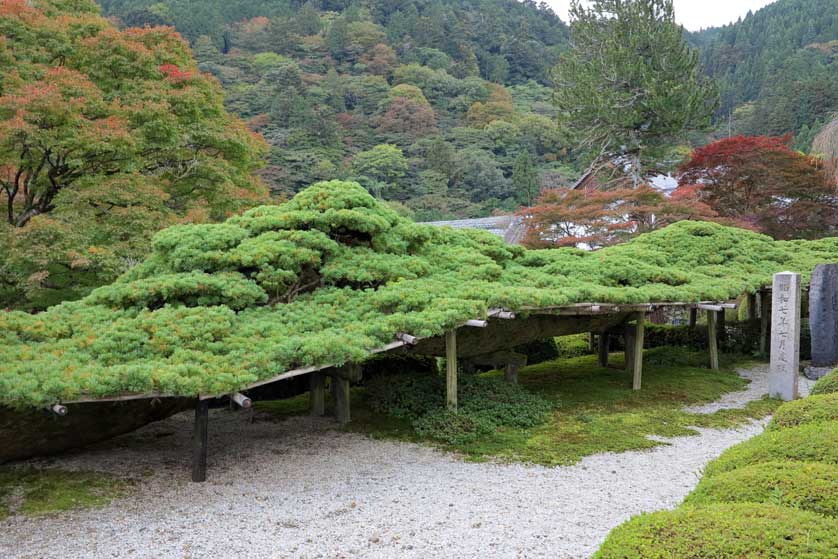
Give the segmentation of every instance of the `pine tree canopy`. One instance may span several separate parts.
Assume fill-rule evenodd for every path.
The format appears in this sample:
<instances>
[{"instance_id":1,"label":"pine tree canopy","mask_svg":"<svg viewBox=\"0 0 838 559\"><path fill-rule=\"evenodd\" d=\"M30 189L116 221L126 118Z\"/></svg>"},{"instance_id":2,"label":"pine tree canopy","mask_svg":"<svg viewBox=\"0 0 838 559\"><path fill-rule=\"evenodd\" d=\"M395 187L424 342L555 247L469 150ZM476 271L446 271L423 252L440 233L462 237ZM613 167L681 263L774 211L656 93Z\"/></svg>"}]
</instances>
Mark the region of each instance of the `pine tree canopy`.
<instances>
[{"instance_id":1,"label":"pine tree canopy","mask_svg":"<svg viewBox=\"0 0 838 559\"><path fill-rule=\"evenodd\" d=\"M484 231L435 228L402 218L356 183L333 181L313 185L282 205L258 207L220 224L177 225L155 235L150 256L110 285L99 288L82 300L60 304L42 313L0 312L0 402L14 407L41 406L84 396L107 397L128 393L159 393L184 396L227 393L297 367L365 361L371 351L393 341L399 331L419 336L437 336L467 320L486 316L489 308L504 308L525 314L530 309L589 302L614 303L685 302L729 299L769 283L773 273L789 269L808 274L817 263L838 260L838 237L813 241L774 241L768 236L711 223L683 221L617 246L590 253L574 249L529 250L508 244Z\"/></svg>"}]
</instances>

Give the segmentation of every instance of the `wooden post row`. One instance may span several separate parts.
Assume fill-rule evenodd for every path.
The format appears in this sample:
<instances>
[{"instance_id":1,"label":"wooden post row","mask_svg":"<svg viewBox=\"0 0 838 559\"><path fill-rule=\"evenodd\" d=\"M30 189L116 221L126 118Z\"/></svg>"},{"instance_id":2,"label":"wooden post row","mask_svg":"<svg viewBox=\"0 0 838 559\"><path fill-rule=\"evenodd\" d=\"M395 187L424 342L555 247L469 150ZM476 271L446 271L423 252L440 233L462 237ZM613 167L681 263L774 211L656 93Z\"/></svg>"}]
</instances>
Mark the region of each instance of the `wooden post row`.
<instances>
[{"instance_id":1,"label":"wooden post row","mask_svg":"<svg viewBox=\"0 0 838 559\"><path fill-rule=\"evenodd\" d=\"M457 358L456 329L446 333L445 337L446 351L446 378L447 406L449 410L456 412L458 404L457 399Z\"/></svg>"},{"instance_id":2,"label":"wooden post row","mask_svg":"<svg viewBox=\"0 0 838 559\"><path fill-rule=\"evenodd\" d=\"M192 465L192 482L202 482L206 481L207 461L208 427L208 420L209 400L199 400L196 405L194 422L192 446L193 446Z\"/></svg>"},{"instance_id":3,"label":"wooden post row","mask_svg":"<svg viewBox=\"0 0 838 559\"><path fill-rule=\"evenodd\" d=\"M772 302L771 294L766 291L760 291L760 353L764 355L769 353L770 343L769 345L770 333L771 307Z\"/></svg>"},{"instance_id":4,"label":"wooden post row","mask_svg":"<svg viewBox=\"0 0 838 559\"><path fill-rule=\"evenodd\" d=\"M625 328L625 362L627 371L631 373L632 377L632 386L633 390L640 390L642 385L643 349L645 334L645 313L640 312L635 315L636 324L627 324Z\"/></svg>"},{"instance_id":5,"label":"wooden post row","mask_svg":"<svg viewBox=\"0 0 838 559\"><path fill-rule=\"evenodd\" d=\"M610 336L609 332L601 332L598 337L598 362L601 367L607 367L609 358L610 340Z\"/></svg>"},{"instance_id":6,"label":"wooden post row","mask_svg":"<svg viewBox=\"0 0 838 559\"><path fill-rule=\"evenodd\" d=\"M708 342L710 358L710 366L712 370L719 370L719 355L718 344L717 323L718 311L708 310L707 312L708 328Z\"/></svg>"},{"instance_id":7,"label":"wooden post row","mask_svg":"<svg viewBox=\"0 0 838 559\"><path fill-rule=\"evenodd\" d=\"M310 375L310 414L313 416L323 416L325 413L325 376L321 373L317 372Z\"/></svg>"}]
</instances>

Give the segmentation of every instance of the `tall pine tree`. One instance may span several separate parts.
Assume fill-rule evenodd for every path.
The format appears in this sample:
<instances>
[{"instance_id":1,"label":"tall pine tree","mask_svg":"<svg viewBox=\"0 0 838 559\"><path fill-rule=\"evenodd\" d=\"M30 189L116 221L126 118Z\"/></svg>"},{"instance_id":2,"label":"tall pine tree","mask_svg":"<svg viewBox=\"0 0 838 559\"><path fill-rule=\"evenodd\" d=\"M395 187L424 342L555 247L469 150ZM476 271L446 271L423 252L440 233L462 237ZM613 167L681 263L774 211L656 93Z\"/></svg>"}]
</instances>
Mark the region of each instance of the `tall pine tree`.
<instances>
[{"instance_id":1,"label":"tall pine tree","mask_svg":"<svg viewBox=\"0 0 838 559\"><path fill-rule=\"evenodd\" d=\"M708 127L718 102L718 89L699 74L697 52L691 49L684 40L682 28L674 22L673 0L595 0L584 5L578 0L572 0L570 9L572 45L552 74L556 88L554 98L561 124L578 137L579 149L588 156L595 167L610 163L630 174L635 186L646 176L655 173L665 151L687 132Z\"/></svg>"}]
</instances>

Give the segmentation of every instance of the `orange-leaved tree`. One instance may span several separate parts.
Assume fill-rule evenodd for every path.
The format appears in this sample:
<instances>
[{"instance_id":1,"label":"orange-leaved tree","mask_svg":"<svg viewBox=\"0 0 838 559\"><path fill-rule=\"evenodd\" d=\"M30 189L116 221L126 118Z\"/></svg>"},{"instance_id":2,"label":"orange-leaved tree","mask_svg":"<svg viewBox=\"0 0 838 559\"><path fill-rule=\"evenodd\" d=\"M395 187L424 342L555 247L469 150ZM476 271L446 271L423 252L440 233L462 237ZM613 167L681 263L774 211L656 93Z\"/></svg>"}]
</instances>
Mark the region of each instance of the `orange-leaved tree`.
<instances>
[{"instance_id":1,"label":"orange-leaved tree","mask_svg":"<svg viewBox=\"0 0 838 559\"><path fill-rule=\"evenodd\" d=\"M792 150L788 145L790 137L739 136L717 141L695 150L689 160L680 167L680 184L700 184L700 199L721 216L750 223L754 229L780 239L805 238L818 238L838 232L838 198L824 170L822 160Z\"/></svg>"},{"instance_id":2,"label":"orange-leaved tree","mask_svg":"<svg viewBox=\"0 0 838 559\"><path fill-rule=\"evenodd\" d=\"M151 235L163 226L182 220L219 219L266 198L266 190L253 173L262 165L266 143L225 111L220 86L214 79L199 73L188 46L172 28L114 29L91 0L0 0L0 203L4 212L0 232L0 304L37 307L84 294L92 287L111 280L145 253Z\"/></svg>"},{"instance_id":3,"label":"orange-leaved tree","mask_svg":"<svg viewBox=\"0 0 838 559\"><path fill-rule=\"evenodd\" d=\"M555 246L595 249L623 242L634 236L683 220L719 221L731 224L729 220L720 219L719 215L697 198L695 186L680 187L668 195L645 183L635 188L621 188L610 190L601 190L596 188L578 189L552 189L543 191L533 206L520 211L527 227L526 245L534 248Z\"/></svg>"}]
</instances>

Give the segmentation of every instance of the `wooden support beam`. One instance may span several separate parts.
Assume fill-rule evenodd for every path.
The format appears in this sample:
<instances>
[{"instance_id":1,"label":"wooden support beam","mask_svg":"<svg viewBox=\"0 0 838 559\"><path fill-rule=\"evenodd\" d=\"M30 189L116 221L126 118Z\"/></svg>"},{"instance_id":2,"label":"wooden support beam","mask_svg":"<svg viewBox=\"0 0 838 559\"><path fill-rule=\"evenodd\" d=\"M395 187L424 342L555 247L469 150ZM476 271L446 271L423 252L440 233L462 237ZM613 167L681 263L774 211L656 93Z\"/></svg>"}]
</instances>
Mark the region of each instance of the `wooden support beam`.
<instances>
[{"instance_id":1,"label":"wooden support beam","mask_svg":"<svg viewBox=\"0 0 838 559\"><path fill-rule=\"evenodd\" d=\"M56 415L60 417L65 417L68 413L68 409L66 406L59 404L55 404L50 407L50 411Z\"/></svg>"},{"instance_id":2,"label":"wooden support beam","mask_svg":"<svg viewBox=\"0 0 838 559\"><path fill-rule=\"evenodd\" d=\"M697 308L691 308L689 312L689 326L692 330L696 327L697 323L697 316L698 312Z\"/></svg>"},{"instance_id":3,"label":"wooden support beam","mask_svg":"<svg viewBox=\"0 0 838 559\"><path fill-rule=\"evenodd\" d=\"M634 356L635 346L636 330L634 324L626 324L624 327L624 356L625 368L628 373L632 373L634 366Z\"/></svg>"},{"instance_id":4,"label":"wooden support beam","mask_svg":"<svg viewBox=\"0 0 838 559\"><path fill-rule=\"evenodd\" d=\"M756 320L758 316L757 309L757 295L753 293L747 293L747 319L750 321Z\"/></svg>"},{"instance_id":5,"label":"wooden support beam","mask_svg":"<svg viewBox=\"0 0 838 559\"><path fill-rule=\"evenodd\" d=\"M408 345L412 346L417 344L420 339L409 334L403 333L399 333L395 335L396 339L401 341Z\"/></svg>"},{"instance_id":6,"label":"wooden support beam","mask_svg":"<svg viewBox=\"0 0 838 559\"><path fill-rule=\"evenodd\" d=\"M231 395L231 400L237 405L243 409L248 409L252 407L252 400L243 394L239 393L234 393L236 394Z\"/></svg>"},{"instance_id":7,"label":"wooden support beam","mask_svg":"<svg viewBox=\"0 0 838 559\"><path fill-rule=\"evenodd\" d=\"M206 481L207 460L208 430L208 422L209 400L199 400L196 405L192 442L192 482L202 482Z\"/></svg>"},{"instance_id":8,"label":"wooden support beam","mask_svg":"<svg viewBox=\"0 0 838 559\"><path fill-rule=\"evenodd\" d=\"M325 377L321 372L310 374L310 415L318 417L325 415Z\"/></svg>"},{"instance_id":9,"label":"wooden support beam","mask_svg":"<svg viewBox=\"0 0 838 559\"><path fill-rule=\"evenodd\" d=\"M717 304L701 304L697 305L698 310L699 309L711 312L718 312L723 310L725 308L721 305Z\"/></svg>"},{"instance_id":10,"label":"wooden support beam","mask_svg":"<svg viewBox=\"0 0 838 559\"><path fill-rule=\"evenodd\" d=\"M610 346L610 334L607 332L601 332L598 337L598 362L601 367L607 367L608 363Z\"/></svg>"},{"instance_id":11,"label":"wooden support beam","mask_svg":"<svg viewBox=\"0 0 838 559\"><path fill-rule=\"evenodd\" d=\"M446 378L447 406L449 410L456 412L458 404L457 399L457 356L456 329L446 333L445 337L446 355Z\"/></svg>"},{"instance_id":12,"label":"wooden support beam","mask_svg":"<svg viewBox=\"0 0 838 559\"><path fill-rule=\"evenodd\" d=\"M331 381L333 397L335 402L335 417L337 422L341 425L346 425L350 420L350 383L348 379L341 378L337 376L332 376Z\"/></svg>"},{"instance_id":13,"label":"wooden support beam","mask_svg":"<svg viewBox=\"0 0 838 559\"><path fill-rule=\"evenodd\" d=\"M473 327L484 328L488 326L488 321L485 320L474 319L466 321L465 326Z\"/></svg>"},{"instance_id":14,"label":"wooden support beam","mask_svg":"<svg viewBox=\"0 0 838 559\"><path fill-rule=\"evenodd\" d=\"M589 332L588 334L588 338L589 352L593 354L596 350L596 346L595 333L593 332Z\"/></svg>"},{"instance_id":15,"label":"wooden support beam","mask_svg":"<svg viewBox=\"0 0 838 559\"><path fill-rule=\"evenodd\" d=\"M708 343L710 358L710 368L713 370L719 370L718 332L717 331L718 311L707 311L708 331Z\"/></svg>"},{"instance_id":16,"label":"wooden support beam","mask_svg":"<svg viewBox=\"0 0 838 559\"><path fill-rule=\"evenodd\" d=\"M770 326L771 316L772 294L767 291L760 291L760 354L765 355L769 353L770 347Z\"/></svg>"},{"instance_id":17,"label":"wooden support beam","mask_svg":"<svg viewBox=\"0 0 838 559\"><path fill-rule=\"evenodd\" d=\"M632 386L635 391L641 390L642 384L643 356L643 350L645 334L645 323L646 317L645 313L636 313L636 319L633 358L633 379Z\"/></svg>"},{"instance_id":18,"label":"wooden support beam","mask_svg":"<svg viewBox=\"0 0 838 559\"><path fill-rule=\"evenodd\" d=\"M506 311L499 309L491 309L488 314L491 317L507 320L511 320L516 318L515 312Z\"/></svg>"}]
</instances>

